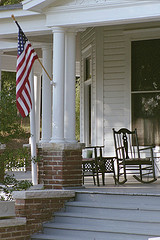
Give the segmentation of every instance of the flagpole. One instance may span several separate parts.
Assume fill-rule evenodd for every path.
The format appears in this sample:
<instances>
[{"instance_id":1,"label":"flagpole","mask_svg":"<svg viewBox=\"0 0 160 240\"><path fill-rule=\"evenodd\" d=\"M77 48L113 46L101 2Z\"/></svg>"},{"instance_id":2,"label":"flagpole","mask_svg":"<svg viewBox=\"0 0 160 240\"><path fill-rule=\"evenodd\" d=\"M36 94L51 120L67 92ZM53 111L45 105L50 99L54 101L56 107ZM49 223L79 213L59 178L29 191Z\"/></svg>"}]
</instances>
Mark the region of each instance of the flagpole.
<instances>
[{"instance_id":1,"label":"flagpole","mask_svg":"<svg viewBox=\"0 0 160 240\"><path fill-rule=\"evenodd\" d=\"M54 87L55 85L55 83L53 82L51 77L42 63L38 57L37 59L43 69L50 80L52 83ZM17 25L19 25L16 20L14 15L12 14L11 16L14 21Z\"/></svg>"},{"instance_id":2,"label":"flagpole","mask_svg":"<svg viewBox=\"0 0 160 240\"><path fill-rule=\"evenodd\" d=\"M37 154L36 139L36 129L35 112L35 107L34 90L34 85L33 68L30 73L29 79L30 81L31 88L32 104L32 109L30 113L30 130L31 138L30 136L31 146L31 159L32 177L32 181L33 185L37 185L38 184L37 175L37 161L36 163L37 158Z\"/></svg>"}]
</instances>

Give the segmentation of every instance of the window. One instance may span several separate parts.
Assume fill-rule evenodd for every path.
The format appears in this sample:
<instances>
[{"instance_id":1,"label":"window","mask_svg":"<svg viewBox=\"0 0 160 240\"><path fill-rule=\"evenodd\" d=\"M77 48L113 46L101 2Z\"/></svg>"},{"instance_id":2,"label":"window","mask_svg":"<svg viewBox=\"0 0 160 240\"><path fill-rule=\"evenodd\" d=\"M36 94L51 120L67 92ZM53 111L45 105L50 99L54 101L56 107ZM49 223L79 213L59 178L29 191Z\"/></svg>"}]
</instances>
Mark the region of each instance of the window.
<instances>
[{"instance_id":1,"label":"window","mask_svg":"<svg viewBox=\"0 0 160 240\"><path fill-rule=\"evenodd\" d=\"M92 88L91 81L92 83L91 76L91 68L92 70L91 63L91 56L89 56L84 59L85 72L84 73L84 80L85 86L84 84L85 92L85 102L84 100L85 107L84 105L85 111L85 142L87 145L91 145L91 134L92 116L91 112L92 100Z\"/></svg>"},{"instance_id":2,"label":"window","mask_svg":"<svg viewBox=\"0 0 160 240\"><path fill-rule=\"evenodd\" d=\"M140 145L152 145L150 144L160 145L160 39L151 40L137 41L132 42L132 82L131 86L132 96L132 129L137 128L140 141L139 142Z\"/></svg>"},{"instance_id":3,"label":"window","mask_svg":"<svg viewBox=\"0 0 160 240\"><path fill-rule=\"evenodd\" d=\"M85 74L85 81L89 80L90 78L91 80L91 57L87 57L85 61L85 66L86 64L85 69L86 69Z\"/></svg>"}]
</instances>

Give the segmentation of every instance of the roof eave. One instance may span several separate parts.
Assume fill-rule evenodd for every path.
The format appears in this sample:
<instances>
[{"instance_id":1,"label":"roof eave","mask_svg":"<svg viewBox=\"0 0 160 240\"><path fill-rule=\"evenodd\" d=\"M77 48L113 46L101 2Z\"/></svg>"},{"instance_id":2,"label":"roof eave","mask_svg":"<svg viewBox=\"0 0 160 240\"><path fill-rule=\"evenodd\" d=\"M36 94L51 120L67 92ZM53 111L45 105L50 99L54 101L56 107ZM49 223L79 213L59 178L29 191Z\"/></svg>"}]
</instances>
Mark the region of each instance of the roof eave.
<instances>
[{"instance_id":1,"label":"roof eave","mask_svg":"<svg viewBox=\"0 0 160 240\"><path fill-rule=\"evenodd\" d=\"M56 0L38 0L40 1L34 0L25 0L21 3L23 4L23 9L25 10L39 12L41 13L44 8L49 6L49 5L54 3Z\"/></svg>"}]
</instances>

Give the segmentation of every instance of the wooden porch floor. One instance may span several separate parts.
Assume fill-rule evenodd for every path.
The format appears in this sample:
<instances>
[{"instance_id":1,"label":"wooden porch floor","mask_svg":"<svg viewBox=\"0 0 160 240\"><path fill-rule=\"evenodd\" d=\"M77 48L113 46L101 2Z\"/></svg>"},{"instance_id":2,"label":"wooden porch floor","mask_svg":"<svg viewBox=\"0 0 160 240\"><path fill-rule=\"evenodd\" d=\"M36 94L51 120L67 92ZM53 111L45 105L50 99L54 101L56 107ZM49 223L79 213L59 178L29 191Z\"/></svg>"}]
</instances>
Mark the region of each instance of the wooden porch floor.
<instances>
[{"instance_id":1,"label":"wooden porch floor","mask_svg":"<svg viewBox=\"0 0 160 240\"><path fill-rule=\"evenodd\" d=\"M114 182L113 176L108 174L108 175L106 174L105 182L105 186L102 185L102 180L100 176L100 184L99 188L98 186L93 184L93 178L91 177L85 177L85 182L82 189L79 191L90 191L97 192L116 193L133 193L131 194L137 193L147 195L159 195L160 197L160 178L158 178L156 182L148 184L143 184L137 181L132 177L129 177L128 181L125 184L121 185L115 185Z\"/></svg>"}]
</instances>

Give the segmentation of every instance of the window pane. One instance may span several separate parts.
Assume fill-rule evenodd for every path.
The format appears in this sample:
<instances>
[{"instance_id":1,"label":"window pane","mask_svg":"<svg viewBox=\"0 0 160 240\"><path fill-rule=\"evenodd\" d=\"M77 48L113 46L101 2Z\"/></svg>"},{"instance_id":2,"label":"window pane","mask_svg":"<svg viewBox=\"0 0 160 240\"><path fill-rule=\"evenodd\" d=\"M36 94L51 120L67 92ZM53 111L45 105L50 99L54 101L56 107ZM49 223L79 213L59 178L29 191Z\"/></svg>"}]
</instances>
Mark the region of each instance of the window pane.
<instances>
[{"instance_id":1,"label":"window pane","mask_svg":"<svg viewBox=\"0 0 160 240\"><path fill-rule=\"evenodd\" d=\"M87 57L89 58L86 58L86 75L85 80L89 80L91 77L91 57Z\"/></svg>"},{"instance_id":2,"label":"window pane","mask_svg":"<svg viewBox=\"0 0 160 240\"><path fill-rule=\"evenodd\" d=\"M138 41L132 42L132 91L141 91L147 90L145 91L154 90L160 90L160 39L154 39L156 40L152 40Z\"/></svg>"},{"instance_id":3,"label":"window pane","mask_svg":"<svg viewBox=\"0 0 160 240\"><path fill-rule=\"evenodd\" d=\"M151 144L159 145L160 143L160 93L140 94L136 93L138 94L132 94L132 125L133 129L137 127L139 139L139 144L142 145L153 145Z\"/></svg>"}]
</instances>

